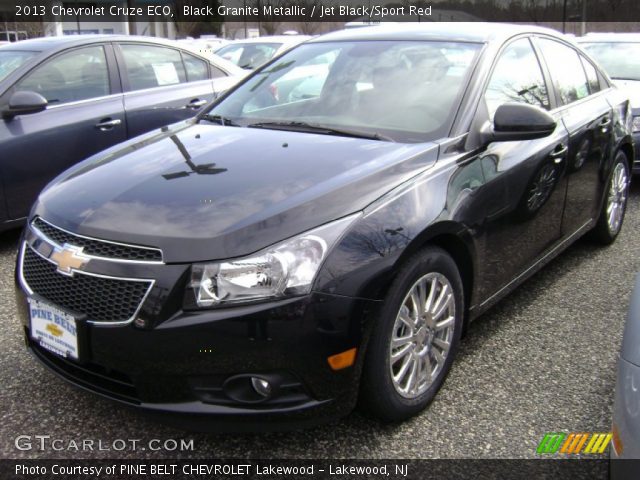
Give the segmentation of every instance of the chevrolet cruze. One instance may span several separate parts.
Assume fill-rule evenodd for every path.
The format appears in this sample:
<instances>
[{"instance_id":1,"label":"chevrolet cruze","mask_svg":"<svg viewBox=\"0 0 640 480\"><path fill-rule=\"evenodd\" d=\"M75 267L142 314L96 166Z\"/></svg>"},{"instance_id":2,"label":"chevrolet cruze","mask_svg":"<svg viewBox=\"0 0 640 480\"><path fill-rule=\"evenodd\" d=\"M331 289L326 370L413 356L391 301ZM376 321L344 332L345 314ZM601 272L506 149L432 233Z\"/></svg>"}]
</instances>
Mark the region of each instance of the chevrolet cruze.
<instances>
[{"instance_id":1,"label":"chevrolet cruze","mask_svg":"<svg viewBox=\"0 0 640 480\"><path fill-rule=\"evenodd\" d=\"M552 31L526 26L457 23L390 26L332 33L306 42L261 68L195 118L141 136L93 156L59 176L38 196L22 238L16 272L19 310L28 347L42 363L68 381L106 397L202 428L211 419L214 427L278 428L344 416L358 404L384 421L398 421L419 413L434 397L450 369L466 326L586 232L605 245L614 241L621 228L627 200L630 162L634 157L629 102L587 54ZM294 80L314 84L293 97Z\"/></svg>"}]
</instances>

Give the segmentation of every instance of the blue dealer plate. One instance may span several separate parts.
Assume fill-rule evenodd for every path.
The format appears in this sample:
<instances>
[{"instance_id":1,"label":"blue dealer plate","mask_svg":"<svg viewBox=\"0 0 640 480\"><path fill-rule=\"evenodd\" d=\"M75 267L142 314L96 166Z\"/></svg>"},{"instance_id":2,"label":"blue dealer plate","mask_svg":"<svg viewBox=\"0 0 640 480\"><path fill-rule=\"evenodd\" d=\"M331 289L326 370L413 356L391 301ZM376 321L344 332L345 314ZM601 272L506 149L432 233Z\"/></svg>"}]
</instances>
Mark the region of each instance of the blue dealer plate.
<instances>
[{"instance_id":1,"label":"blue dealer plate","mask_svg":"<svg viewBox=\"0 0 640 480\"><path fill-rule=\"evenodd\" d=\"M65 358L78 359L78 342L76 326L76 321L74 317L44 302L33 299L28 299L30 310L30 330L31 336L39 345L47 350Z\"/></svg>"}]
</instances>

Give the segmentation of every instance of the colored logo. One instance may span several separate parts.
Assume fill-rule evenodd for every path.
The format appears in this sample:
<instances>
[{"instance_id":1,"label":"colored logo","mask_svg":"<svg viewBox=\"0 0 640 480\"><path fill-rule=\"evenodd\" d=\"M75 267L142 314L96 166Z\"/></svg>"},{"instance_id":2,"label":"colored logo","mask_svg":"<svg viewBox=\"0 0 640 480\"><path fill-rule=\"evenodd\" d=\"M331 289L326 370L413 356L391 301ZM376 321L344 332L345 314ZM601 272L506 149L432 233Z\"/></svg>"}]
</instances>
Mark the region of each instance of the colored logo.
<instances>
[{"instance_id":1,"label":"colored logo","mask_svg":"<svg viewBox=\"0 0 640 480\"><path fill-rule=\"evenodd\" d=\"M600 454L604 453L612 438L612 433L569 433L560 432L556 433L546 433L535 451L539 454L554 454L558 453L565 454Z\"/></svg>"},{"instance_id":2,"label":"colored logo","mask_svg":"<svg viewBox=\"0 0 640 480\"><path fill-rule=\"evenodd\" d=\"M82 253L83 249L82 247L76 247L65 244L62 249L56 248L50 256L50 259L57 264L57 271L65 275L73 276L73 270L78 270L84 267L91 259Z\"/></svg>"},{"instance_id":3,"label":"colored logo","mask_svg":"<svg viewBox=\"0 0 640 480\"><path fill-rule=\"evenodd\" d=\"M58 337L62 336L64 332L56 325L52 323L48 323L46 327L45 327L47 331L53 335L53 336Z\"/></svg>"}]
</instances>

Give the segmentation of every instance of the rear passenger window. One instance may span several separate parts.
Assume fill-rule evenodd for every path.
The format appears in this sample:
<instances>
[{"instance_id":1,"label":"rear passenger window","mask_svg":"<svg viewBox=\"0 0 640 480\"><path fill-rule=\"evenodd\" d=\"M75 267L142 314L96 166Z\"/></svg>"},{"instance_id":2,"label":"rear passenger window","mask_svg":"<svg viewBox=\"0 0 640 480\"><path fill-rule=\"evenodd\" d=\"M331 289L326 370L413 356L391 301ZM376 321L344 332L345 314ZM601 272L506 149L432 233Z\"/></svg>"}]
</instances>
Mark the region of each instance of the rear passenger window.
<instances>
[{"instance_id":1,"label":"rear passenger window","mask_svg":"<svg viewBox=\"0 0 640 480\"><path fill-rule=\"evenodd\" d=\"M587 78L589 89L591 94L598 92L601 90L600 84L597 72L594 66L587 60L582 56L580 56Z\"/></svg>"},{"instance_id":2,"label":"rear passenger window","mask_svg":"<svg viewBox=\"0 0 640 480\"><path fill-rule=\"evenodd\" d=\"M186 75L181 56L179 51L168 48L145 45L122 44L121 47L131 90L138 90L185 83Z\"/></svg>"},{"instance_id":3,"label":"rear passenger window","mask_svg":"<svg viewBox=\"0 0 640 480\"><path fill-rule=\"evenodd\" d=\"M212 78L220 78L228 76L226 72L219 68L211 64Z\"/></svg>"},{"instance_id":4,"label":"rear passenger window","mask_svg":"<svg viewBox=\"0 0 640 480\"><path fill-rule=\"evenodd\" d=\"M539 39L539 44L546 62L549 68L551 77L555 87L560 97L559 99L561 104L566 105L586 97L590 94L586 76L579 55L574 49L555 41L547 39Z\"/></svg>"},{"instance_id":5,"label":"rear passenger window","mask_svg":"<svg viewBox=\"0 0 640 480\"><path fill-rule=\"evenodd\" d=\"M524 38L511 43L502 53L494 69L485 94L485 99L491 119L499 106L505 103L526 103L538 106L545 109L549 109L549 98L543 75L537 57L529 40Z\"/></svg>"},{"instance_id":6,"label":"rear passenger window","mask_svg":"<svg viewBox=\"0 0 640 480\"><path fill-rule=\"evenodd\" d=\"M183 52L184 65L186 69L187 77L188 82L191 82L205 80L209 78L208 66L206 62L191 55L187 54Z\"/></svg>"}]
</instances>

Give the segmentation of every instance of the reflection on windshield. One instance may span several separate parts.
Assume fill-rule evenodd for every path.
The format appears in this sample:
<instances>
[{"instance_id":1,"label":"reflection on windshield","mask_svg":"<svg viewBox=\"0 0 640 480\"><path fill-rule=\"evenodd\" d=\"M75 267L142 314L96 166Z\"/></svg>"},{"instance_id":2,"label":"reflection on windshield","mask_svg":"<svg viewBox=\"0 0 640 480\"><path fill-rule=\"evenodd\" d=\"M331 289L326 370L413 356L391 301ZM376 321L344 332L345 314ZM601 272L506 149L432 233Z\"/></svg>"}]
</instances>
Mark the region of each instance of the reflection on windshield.
<instances>
[{"instance_id":1,"label":"reflection on windshield","mask_svg":"<svg viewBox=\"0 0 640 480\"><path fill-rule=\"evenodd\" d=\"M254 124L305 124L328 129L358 131L400 142L414 143L428 141L445 136L456 109L458 100L480 47L480 44L431 41L367 41L363 42L332 42L304 44L282 56L278 61L261 71L215 106L209 113L227 118L243 126Z\"/></svg>"},{"instance_id":2,"label":"reflection on windshield","mask_svg":"<svg viewBox=\"0 0 640 480\"><path fill-rule=\"evenodd\" d=\"M599 42L595 43L585 43L581 44L584 49L596 59L609 75L611 78L618 79L636 80L640 82L640 43L620 42Z\"/></svg>"},{"instance_id":3,"label":"reflection on windshield","mask_svg":"<svg viewBox=\"0 0 640 480\"><path fill-rule=\"evenodd\" d=\"M280 45L276 43L248 43L246 44L233 44L223 47L216 52L217 55L245 69L252 70L264 64L273 57Z\"/></svg>"},{"instance_id":4,"label":"reflection on windshield","mask_svg":"<svg viewBox=\"0 0 640 480\"><path fill-rule=\"evenodd\" d=\"M36 52L20 51L12 51L0 51L0 80L2 80L28 60L36 54Z\"/></svg>"}]
</instances>

